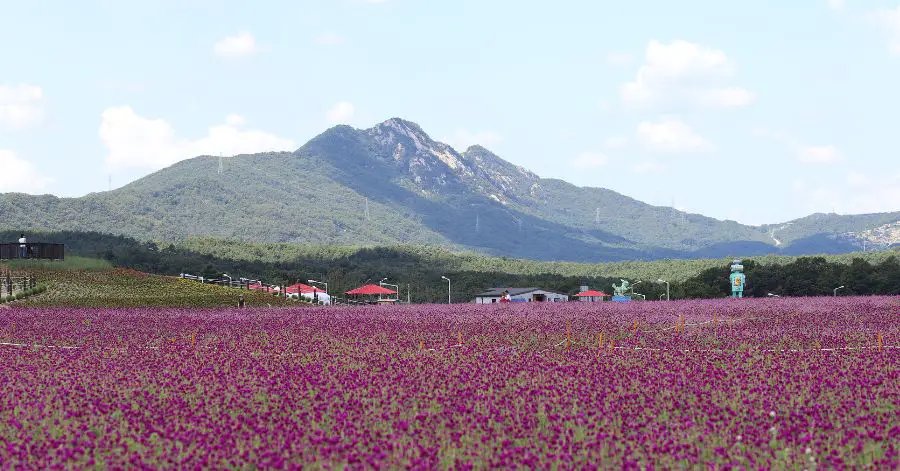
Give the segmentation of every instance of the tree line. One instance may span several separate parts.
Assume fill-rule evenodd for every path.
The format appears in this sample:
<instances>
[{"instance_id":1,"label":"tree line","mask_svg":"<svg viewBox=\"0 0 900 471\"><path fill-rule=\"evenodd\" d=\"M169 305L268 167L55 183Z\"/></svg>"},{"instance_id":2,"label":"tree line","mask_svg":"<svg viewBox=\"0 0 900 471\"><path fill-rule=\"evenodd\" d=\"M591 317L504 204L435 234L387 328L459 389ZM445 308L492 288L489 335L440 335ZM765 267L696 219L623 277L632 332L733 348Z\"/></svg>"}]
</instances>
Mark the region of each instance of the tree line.
<instances>
[{"instance_id":1,"label":"tree line","mask_svg":"<svg viewBox=\"0 0 900 471\"><path fill-rule=\"evenodd\" d=\"M66 231L31 235L28 240L65 243L67 253L106 260L114 265L152 273L175 275L186 273L220 279L223 274L262 280L267 283L282 285L314 279L328 282L330 293L341 293L366 283L375 283L384 278L390 283L398 285L401 299L409 298L413 302L446 302L448 291L442 276L450 277L450 294L454 302L471 301L480 292L493 287L535 287L574 295L583 286L611 293L613 284L627 278L639 293L649 300L665 299L666 285L654 277L616 276L608 270L597 270L603 275L589 275L579 266L580 273L567 273L564 267L556 273L527 270L504 271L504 259L513 267L520 267L528 262L473 254L458 255L443 251L409 250L395 247L298 249L287 254L272 252L278 249L269 245L240 244L238 252L232 245L230 251L218 250L223 256L212 255L210 250L200 251L196 244L169 244L162 247L153 242L141 242L131 238L94 232ZM789 262L761 263L754 259L744 259L747 281L744 297L787 296L811 296L832 295L835 287L844 286L839 293L843 295L900 294L900 260L894 251L874 262L861 258L798 257ZM669 280L671 299L716 298L730 296L729 262L705 261L707 267L682 280ZM19 236L12 232L0 232L0 241ZM663 262L647 262L659 266Z\"/></svg>"}]
</instances>

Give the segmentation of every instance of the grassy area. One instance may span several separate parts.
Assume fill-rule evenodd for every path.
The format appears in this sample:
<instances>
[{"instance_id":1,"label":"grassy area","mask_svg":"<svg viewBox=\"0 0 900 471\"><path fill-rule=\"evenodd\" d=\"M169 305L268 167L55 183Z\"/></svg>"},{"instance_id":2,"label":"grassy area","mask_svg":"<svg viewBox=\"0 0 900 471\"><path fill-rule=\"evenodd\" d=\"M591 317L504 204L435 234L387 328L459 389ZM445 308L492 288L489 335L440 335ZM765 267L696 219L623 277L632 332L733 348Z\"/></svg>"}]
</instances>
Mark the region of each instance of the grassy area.
<instances>
[{"instance_id":1,"label":"grassy area","mask_svg":"<svg viewBox=\"0 0 900 471\"><path fill-rule=\"evenodd\" d=\"M102 270L112 269L112 265L107 261L101 259L67 255L65 259L61 261L41 260L16 260L3 262L0 266L6 266L14 270L37 269L52 271Z\"/></svg>"},{"instance_id":2,"label":"grassy area","mask_svg":"<svg viewBox=\"0 0 900 471\"><path fill-rule=\"evenodd\" d=\"M13 270L27 270L49 287L45 292L14 303L19 306L32 307L66 306L71 307L236 307L239 296L244 295L246 307L264 307L268 306L297 305L297 301L287 300L268 294L204 284L169 276L155 275L127 269L113 268L99 260L73 257L71 261L44 264L32 262L9 264Z\"/></svg>"}]
</instances>

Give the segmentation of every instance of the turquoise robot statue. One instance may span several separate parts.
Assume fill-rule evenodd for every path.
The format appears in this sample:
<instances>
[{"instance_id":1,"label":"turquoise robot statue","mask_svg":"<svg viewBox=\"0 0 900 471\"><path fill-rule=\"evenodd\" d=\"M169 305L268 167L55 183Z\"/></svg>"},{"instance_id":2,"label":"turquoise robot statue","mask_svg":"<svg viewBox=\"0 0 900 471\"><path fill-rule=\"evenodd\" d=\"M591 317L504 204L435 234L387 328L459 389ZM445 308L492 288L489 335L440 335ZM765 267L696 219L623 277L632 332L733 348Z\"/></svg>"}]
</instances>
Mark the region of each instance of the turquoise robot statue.
<instances>
[{"instance_id":1,"label":"turquoise robot statue","mask_svg":"<svg viewBox=\"0 0 900 471\"><path fill-rule=\"evenodd\" d=\"M731 267L731 271L730 280L732 292L732 298L742 298L744 289L746 282L746 276L743 272L742 260L733 260Z\"/></svg>"}]
</instances>

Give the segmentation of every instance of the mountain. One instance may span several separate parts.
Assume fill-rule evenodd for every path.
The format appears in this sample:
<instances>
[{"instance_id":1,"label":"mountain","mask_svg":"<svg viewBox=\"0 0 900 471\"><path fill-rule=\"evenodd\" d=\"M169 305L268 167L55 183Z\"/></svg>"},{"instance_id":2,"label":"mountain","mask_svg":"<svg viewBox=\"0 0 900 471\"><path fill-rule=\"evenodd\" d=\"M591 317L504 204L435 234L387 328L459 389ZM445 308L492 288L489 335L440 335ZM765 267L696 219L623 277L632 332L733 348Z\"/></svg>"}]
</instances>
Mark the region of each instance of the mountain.
<instances>
[{"instance_id":1,"label":"mountain","mask_svg":"<svg viewBox=\"0 0 900 471\"><path fill-rule=\"evenodd\" d=\"M0 229L100 231L159 241L177 241L193 235L252 242L280 242L349 245L427 244L513 257L546 260L596 261L745 255L812 250L819 252L858 250L864 239L871 248L888 245L891 224L900 223L900 213L852 216L815 215L784 224L756 227L649 205L607 189L579 187L560 180L544 178L504 160L483 147L474 145L461 153L446 144L432 140L417 124L395 117L367 130L337 125L314 138L295 152L263 153L222 159L206 155L183 161L115 190L72 199L8 193L0 196Z\"/></svg>"}]
</instances>

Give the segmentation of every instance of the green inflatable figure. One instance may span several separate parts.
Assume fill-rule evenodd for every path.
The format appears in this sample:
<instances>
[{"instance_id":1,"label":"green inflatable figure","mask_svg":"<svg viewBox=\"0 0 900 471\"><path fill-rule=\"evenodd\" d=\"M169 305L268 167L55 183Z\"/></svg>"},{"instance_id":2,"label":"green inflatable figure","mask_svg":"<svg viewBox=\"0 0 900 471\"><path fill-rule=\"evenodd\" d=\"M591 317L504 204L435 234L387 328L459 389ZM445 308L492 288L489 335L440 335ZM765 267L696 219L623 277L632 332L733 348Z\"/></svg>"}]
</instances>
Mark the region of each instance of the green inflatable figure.
<instances>
[{"instance_id":1,"label":"green inflatable figure","mask_svg":"<svg viewBox=\"0 0 900 471\"><path fill-rule=\"evenodd\" d=\"M732 292L732 298L742 298L744 289L746 282L746 277L743 271L742 260L733 260L731 267L731 271L730 280Z\"/></svg>"}]
</instances>

